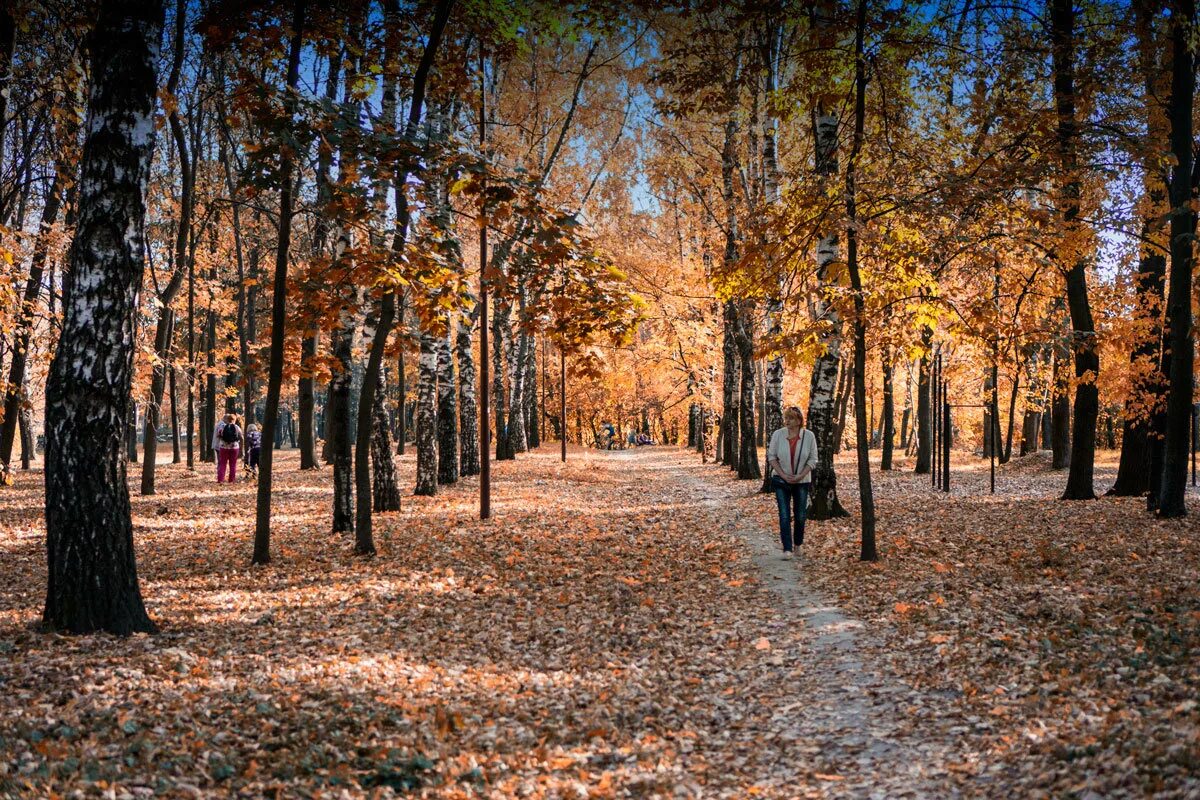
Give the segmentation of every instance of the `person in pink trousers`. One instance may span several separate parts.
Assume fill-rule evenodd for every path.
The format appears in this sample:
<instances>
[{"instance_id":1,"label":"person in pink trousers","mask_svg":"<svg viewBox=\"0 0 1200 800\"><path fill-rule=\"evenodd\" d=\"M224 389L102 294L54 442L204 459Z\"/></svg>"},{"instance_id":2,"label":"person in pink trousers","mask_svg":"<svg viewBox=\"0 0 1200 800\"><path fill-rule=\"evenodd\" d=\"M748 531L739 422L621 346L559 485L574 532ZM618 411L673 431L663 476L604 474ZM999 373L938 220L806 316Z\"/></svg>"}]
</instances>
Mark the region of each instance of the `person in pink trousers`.
<instances>
[{"instance_id":1,"label":"person in pink trousers","mask_svg":"<svg viewBox=\"0 0 1200 800\"><path fill-rule=\"evenodd\" d=\"M237 415L230 413L215 427L213 441L213 447L217 457L217 483L223 483L228 472L228 482L233 483L236 479L236 470L243 437L241 429L237 423Z\"/></svg>"}]
</instances>

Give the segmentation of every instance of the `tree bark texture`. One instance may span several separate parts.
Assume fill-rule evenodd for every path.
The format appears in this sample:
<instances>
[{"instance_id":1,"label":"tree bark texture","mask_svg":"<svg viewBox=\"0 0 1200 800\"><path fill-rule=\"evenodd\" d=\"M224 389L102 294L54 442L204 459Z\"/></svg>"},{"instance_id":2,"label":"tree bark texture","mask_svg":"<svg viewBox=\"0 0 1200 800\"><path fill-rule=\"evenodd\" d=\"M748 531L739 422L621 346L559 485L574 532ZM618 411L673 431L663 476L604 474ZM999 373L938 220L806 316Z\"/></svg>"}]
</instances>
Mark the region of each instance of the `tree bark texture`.
<instances>
[{"instance_id":1,"label":"tree bark texture","mask_svg":"<svg viewBox=\"0 0 1200 800\"><path fill-rule=\"evenodd\" d=\"M145 196L153 144L159 44L164 18L163 4L154 0L105 0L96 10L95 25L88 38L92 78L87 101L87 131L82 152L78 218L69 258L71 267L64 291L64 314L58 347L51 365L46 394L46 514L48 581L43 623L50 629L82 634L101 630L123 635L156 630L145 610L138 583L127 484L124 436L132 402L131 387L135 347L134 328L144 265Z\"/></svg>"},{"instance_id":2,"label":"tree bark texture","mask_svg":"<svg viewBox=\"0 0 1200 800\"><path fill-rule=\"evenodd\" d=\"M473 315L464 315L458 319L455 346L458 364L458 392L460 473L463 477L477 475L480 471L479 424L479 412L476 393L477 372L472 347L473 334L477 320Z\"/></svg>"}]
</instances>

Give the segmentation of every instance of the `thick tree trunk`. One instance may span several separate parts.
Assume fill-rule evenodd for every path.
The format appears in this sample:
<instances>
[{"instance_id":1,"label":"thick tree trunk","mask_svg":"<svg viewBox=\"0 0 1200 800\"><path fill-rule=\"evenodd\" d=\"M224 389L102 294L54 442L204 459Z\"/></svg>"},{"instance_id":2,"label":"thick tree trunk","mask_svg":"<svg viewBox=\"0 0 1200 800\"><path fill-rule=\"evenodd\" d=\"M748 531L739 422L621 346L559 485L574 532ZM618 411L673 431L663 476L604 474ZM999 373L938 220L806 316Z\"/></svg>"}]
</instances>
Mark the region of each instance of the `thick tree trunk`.
<instances>
[{"instance_id":1,"label":"thick tree trunk","mask_svg":"<svg viewBox=\"0 0 1200 800\"><path fill-rule=\"evenodd\" d=\"M100 2L88 43L91 65L85 142L82 153L78 219L70 254L71 271L64 286L64 315L57 351L52 361L46 393L46 515L48 582L43 622L50 629L74 633L105 631L123 635L156 630L141 600L134 551L123 437L130 410L135 320L144 264L144 200L152 153L159 44L164 13L161 1Z\"/></svg>"},{"instance_id":2,"label":"thick tree trunk","mask_svg":"<svg viewBox=\"0 0 1200 800\"><path fill-rule=\"evenodd\" d=\"M434 335L423 329L420 334L420 349L417 422L416 429L417 457L415 495L432 496L437 493L437 437L436 433L437 419L437 346Z\"/></svg>"},{"instance_id":3,"label":"thick tree trunk","mask_svg":"<svg viewBox=\"0 0 1200 800\"><path fill-rule=\"evenodd\" d=\"M478 422L479 409L477 404L476 389L477 374L472 347L472 339L477 320L473 314L459 318L456 339L456 349L459 376L458 387L460 472L463 477L477 475L480 471L480 456Z\"/></svg>"},{"instance_id":4,"label":"thick tree trunk","mask_svg":"<svg viewBox=\"0 0 1200 800\"><path fill-rule=\"evenodd\" d=\"M1064 499L1095 499L1093 484L1096 424L1098 412L1098 390L1096 382L1100 366L1095 340L1095 329L1088 297L1086 262L1083 253L1068 253L1071 265L1066 271L1067 300L1073 329L1072 345L1077 383L1074 402L1070 465ZM1075 15L1073 0L1051 0L1049 12L1053 51L1054 79L1053 87L1057 118L1056 136L1061 170L1062 220L1067 230L1071 231L1081 224L1078 219L1082 189L1078 173L1079 166L1077 153L1078 127L1074 79Z\"/></svg>"},{"instance_id":5,"label":"thick tree trunk","mask_svg":"<svg viewBox=\"0 0 1200 800\"><path fill-rule=\"evenodd\" d=\"M452 348L455 332L452 325L448 323L446 335L437 337L437 411L436 415L438 450L437 482L441 485L450 485L457 482L459 475L459 447L457 397L458 386L456 380Z\"/></svg>"},{"instance_id":6,"label":"thick tree trunk","mask_svg":"<svg viewBox=\"0 0 1200 800\"><path fill-rule=\"evenodd\" d=\"M386 386L381 371L374 396L374 424L372 429L371 454L373 473L372 491L373 497L373 511L378 512L399 511L401 507L401 498L394 460L390 431Z\"/></svg>"},{"instance_id":7,"label":"thick tree trunk","mask_svg":"<svg viewBox=\"0 0 1200 800\"><path fill-rule=\"evenodd\" d=\"M526 360L529 356L530 344L530 334L524 331L520 331L514 343L514 347L508 353L509 380L510 390L508 426L509 449L512 454L528 451L528 443L525 426ZM520 294L520 316L524 318L524 290Z\"/></svg>"},{"instance_id":8,"label":"thick tree trunk","mask_svg":"<svg viewBox=\"0 0 1200 800\"><path fill-rule=\"evenodd\" d=\"M1194 388L1192 290L1193 253L1196 222L1193 175L1193 110L1196 78L1193 40L1196 17L1195 0L1172 0L1170 30L1172 56L1170 97L1167 109L1170 131L1171 151L1174 157L1169 185L1169 199L1171 208L1170 239L1170 275L1166 314L1166 350L1170 356L1165 372L1168 381L1161 478L1157 511L1159 517L1171 518L1185 515Z\"/></svg>"}]
</instances>

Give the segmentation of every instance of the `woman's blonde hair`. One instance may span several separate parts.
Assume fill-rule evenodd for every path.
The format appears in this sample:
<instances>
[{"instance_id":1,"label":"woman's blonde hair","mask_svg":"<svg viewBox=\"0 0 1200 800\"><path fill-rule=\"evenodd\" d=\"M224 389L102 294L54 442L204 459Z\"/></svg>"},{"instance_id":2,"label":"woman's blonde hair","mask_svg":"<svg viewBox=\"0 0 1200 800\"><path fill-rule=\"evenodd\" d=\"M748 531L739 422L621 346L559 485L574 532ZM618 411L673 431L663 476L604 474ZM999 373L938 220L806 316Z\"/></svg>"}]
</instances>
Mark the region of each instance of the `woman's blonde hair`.
<instances>
[{"instance_id":1,"label":"woman's blonde hair","mask_svg":"<svg viewBox=\"0 0 1200 800\"><path fill-rule=\"evenodd\" d=\"M236 424L237 420L236 414L230 413L225 415L224 420L227 424Z\"/></svg>"},{"instance_id":2,"label":"woman's blonde hair","mask_svg":"<svg viewBox=\"0 0 1200 800\"><path fill-rule=\"evenodd\" d=\"M255 423L250 423L247 427L248 432L256 432L259 430L259 426Z\"/></svg>"},{"instance_id":3,"label":"woman's blonde hair","mask_svg":"<svg viewBox=\"0 0 1200 800\"><path fill-rule=\"evenodd\" d=\"M785 421L790 418L796 418L802 426L804 422L803 412L796 406L790 406L785 409L783 413L783 417Z\"/></svg>"}]
</instances>

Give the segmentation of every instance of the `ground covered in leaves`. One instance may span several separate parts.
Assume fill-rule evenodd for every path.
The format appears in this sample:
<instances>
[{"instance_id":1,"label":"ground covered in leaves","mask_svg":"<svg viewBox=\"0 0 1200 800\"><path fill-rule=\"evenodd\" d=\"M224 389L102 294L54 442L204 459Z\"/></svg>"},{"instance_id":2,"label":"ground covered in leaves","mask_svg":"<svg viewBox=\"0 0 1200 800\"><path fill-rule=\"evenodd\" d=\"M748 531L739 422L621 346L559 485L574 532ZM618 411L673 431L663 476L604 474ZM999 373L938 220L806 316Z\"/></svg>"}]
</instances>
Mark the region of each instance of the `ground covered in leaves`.
<instances>
[{"instance_id":1,"label":"ground covered in leaves","mask_svg":"<svg viewBox=\"0 0 1200 800\"><path fill-rule=\"evenodd\" d=\"M0 540L7 570L0 592L0 790L3 796L326 797L380 796L602 798L628 797L1189 796L1199 792L1195 653L1200 620L1195 523L1149 521L1133 499L1064 504L1053 498L1062 479L1036 458L1005 468L994 500L976 463L966 464L948 498L908 473L882 478L879 488L881 564L858 563L855 520L810 524L806 560L775 562L772 500L690 453L658 448L618 454L573 450L564 466L553 449L497 465L493 522L478 522L474 478L377 519L378 558L355 559L347 539L329 535L329 472L301 473L286 452L276 482L274 564L251 569L252 486L218 487L209 475L163 465L158 496L133 499L143 595L163 633L150 637L60 637L35 631L44 585L40 473L25 474L0 496ZM845 465L842 498L854 509L853 470ZM405 485L412 486L412 456L400 459Z\"/></svg>"},{"instance_id":2,"label":"ground covered in leaves","mask_svg":"<svg viewBox=\"0 0 1200 800\"><path fill-rule=\"evenodd\" d=\"M1094 501L1060 501L1066 473L1051 471L1047 452L1000 466L994 496L989 493L988 463L958 453L949 496L931 489L928 476L913 476L910 465L892 474L874 473L882 560L875 565L857 562L858 519L811 524L805 578L810 587L859 617L876 635L861 641L869 656L886 663L928 702L944 697L957 719L950 731L965 743L966 760L948 765L968 778L964 792L989 796L1101 798L1200 796L1200 520L1157 521L1145 512L1145 499L1104 497ZM851 459L839 471L845 505L857 513L857 488ZM1096 487L1102 493L1115 479L1116 452L1100 453ZM739 503L763 528L774 523L774 511L751 497ZM1189 507L1200 512L1200 496L1192 490Z\"/></svg>"}]
</instances>

